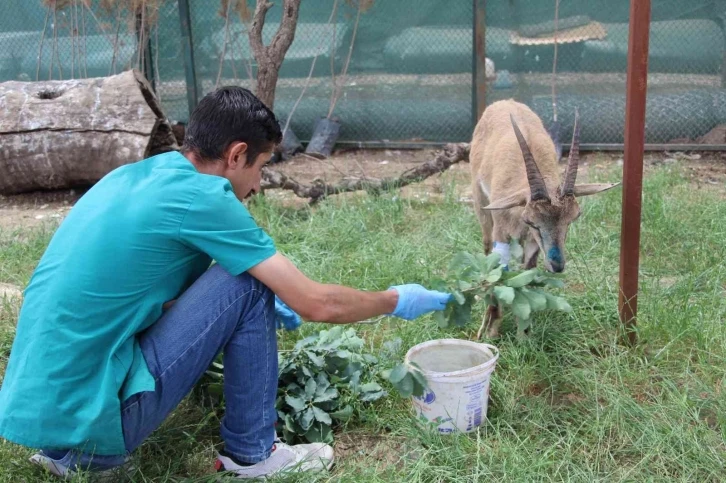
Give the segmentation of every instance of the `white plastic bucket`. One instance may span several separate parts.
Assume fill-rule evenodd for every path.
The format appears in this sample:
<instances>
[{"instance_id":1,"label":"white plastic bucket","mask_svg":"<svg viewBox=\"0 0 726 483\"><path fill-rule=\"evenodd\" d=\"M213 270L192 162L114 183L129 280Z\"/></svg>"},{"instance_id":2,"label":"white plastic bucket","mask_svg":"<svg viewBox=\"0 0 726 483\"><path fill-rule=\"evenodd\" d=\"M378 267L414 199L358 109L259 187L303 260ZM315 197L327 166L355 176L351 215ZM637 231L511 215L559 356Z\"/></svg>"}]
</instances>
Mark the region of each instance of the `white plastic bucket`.
<instances>
[{"instance_id":1,"label":"white plastic bucket","mask_svg":"<svg viewBox=\"0 0 726 483\"><path fill-rule=\"evenodd\" d=\"M440 339L419 344L411 348L405 356L405 363L415 362L421 368L428 382L428 388L421 397L413 396L412 401L417 417L429 422L437 424L439 433L451 433L455 431L470 432L480 426L486 417L489 395L490 379L499 357L499 351L495 346L458 339Z\"/></svg>"}]
</instances>

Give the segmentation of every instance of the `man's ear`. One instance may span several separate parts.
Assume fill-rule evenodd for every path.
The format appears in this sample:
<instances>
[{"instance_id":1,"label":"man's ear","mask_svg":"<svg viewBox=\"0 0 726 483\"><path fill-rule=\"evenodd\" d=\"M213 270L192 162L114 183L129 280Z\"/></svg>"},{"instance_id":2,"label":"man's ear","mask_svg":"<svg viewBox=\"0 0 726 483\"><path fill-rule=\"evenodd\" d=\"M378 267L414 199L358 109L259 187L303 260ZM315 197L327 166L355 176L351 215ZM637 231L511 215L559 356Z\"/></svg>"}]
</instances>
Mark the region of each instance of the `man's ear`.
<instances>
[{"instance_id":1,"label":"man's ear","mask_svg":"<svg viewBox=\"0 0 726 483\"><path fill-rule=\"evenodd\" d=\"M524 206L527 202L527 195L529 190L524 190L515 193L506 197L495 200L485 207L481 207L482 210L498 210L511 208L517 206Z\"/></svg>"},{"instance_id":2,"label":"man's ear","mask_svg":"<svg viewBox=\"0 0 726 483\"><path fill-rule=\"evenodd\" d=\"M596 194L610 189L620 185L620 182L616 183L601 183L583 184L579 184L575 185L574 190L574 195L577 197L586 196Z\"/></svg>"},{"instance_id":3,"label":"man's ear","mask_svg":"<svg viewBox=\"0 0 726 483\"><path fill-rule=\"evenodd\" d=\"M236 141L231 143L226 151L225 160L226 165L231 169L243 168L246 164L246 161L248 145L246 143Z\"/></svg>"}]
</instances>

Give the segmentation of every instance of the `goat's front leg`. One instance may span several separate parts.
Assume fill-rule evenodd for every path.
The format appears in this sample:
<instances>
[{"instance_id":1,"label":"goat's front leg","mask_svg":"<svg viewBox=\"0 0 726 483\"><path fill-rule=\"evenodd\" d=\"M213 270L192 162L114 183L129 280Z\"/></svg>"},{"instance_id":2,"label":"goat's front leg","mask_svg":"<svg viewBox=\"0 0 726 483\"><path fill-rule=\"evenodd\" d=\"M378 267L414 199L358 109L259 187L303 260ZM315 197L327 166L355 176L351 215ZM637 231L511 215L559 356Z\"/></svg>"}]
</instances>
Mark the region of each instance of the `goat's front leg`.
<instances>
[{"instance_id":1,"label":"goat's front leg","mask_svg":"<svg viewBox=\"0 0 726 483\"><path fill-rule=\"evenodd\" d=\"M480 340L483 333L486 329L488 338L495 338L499 337L499 331L501 323L501 312L498 305L489 305L477 334L477 340Z\"/></svg>"},{"instance_id":2,"label":"goat's front leg","mask_svg":"<svg viewBox=\"0 0 726 483\"><path fill-rule=\"evenodd\" d=\"M524 246L523 261L526 269L531 269L537 266L538 257L540 250L539 246L532 236L527 236L526 241Z\"/></svg>"}]
</instances>

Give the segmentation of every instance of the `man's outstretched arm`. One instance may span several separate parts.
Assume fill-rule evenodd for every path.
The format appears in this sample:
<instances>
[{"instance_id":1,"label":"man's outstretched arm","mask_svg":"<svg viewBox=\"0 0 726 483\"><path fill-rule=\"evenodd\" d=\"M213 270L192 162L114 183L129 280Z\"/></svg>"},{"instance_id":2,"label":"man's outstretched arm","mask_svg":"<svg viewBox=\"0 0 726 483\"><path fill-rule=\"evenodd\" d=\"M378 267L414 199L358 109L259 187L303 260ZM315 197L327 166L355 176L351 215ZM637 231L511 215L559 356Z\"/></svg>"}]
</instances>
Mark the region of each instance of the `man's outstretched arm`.
<instances>
[{"instance_id":1,"label":"man's outstretched arm","mask_svg":"<svg viewBox=\"0 0 726 483\"><path fill-rule=\"evenodd\" d=\"M249 273L270 288L282 301L303 318L310 321L334 323L349 323L356 322L380 315L393 315L407 319L413 319L428 312L444 309L450 297L449 294L428 290L415 284L392 287L390 290L375 292L362 291L339 285L318 283L305 276L295 265L282 255L278 253L272 257L249 269Z\"/></svg>"}]
</instances>

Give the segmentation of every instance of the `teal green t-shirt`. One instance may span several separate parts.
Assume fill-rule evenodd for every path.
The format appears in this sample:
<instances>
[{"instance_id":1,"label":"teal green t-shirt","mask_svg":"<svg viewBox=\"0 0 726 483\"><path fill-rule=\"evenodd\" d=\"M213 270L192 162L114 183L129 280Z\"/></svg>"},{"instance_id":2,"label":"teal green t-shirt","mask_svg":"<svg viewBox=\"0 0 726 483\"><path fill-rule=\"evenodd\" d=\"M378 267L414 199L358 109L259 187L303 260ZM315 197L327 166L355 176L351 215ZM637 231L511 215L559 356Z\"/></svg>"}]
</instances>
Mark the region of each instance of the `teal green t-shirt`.
<instances>
[{"instance_id":1,"label":"teal green t-shirt","mask_svg":"<svg viewBox=\"0 0 726 483\"><path fill-rule=\"evenodd\" d=\"M102 179L78 201L53 236L26 289L15 338L0 391L0 437L33 448L76 448L99 455L125 453L120 414L121 403L132 394L156 388L141 352L135 335L153 324L162 314L162 303L178 297L215 261L235 276L276 254L274 243L256 223L242 203L235 197L231 184L221 177L202 174L179 152L170 152L117 168Z\"/></svg>"}]
</instances>

